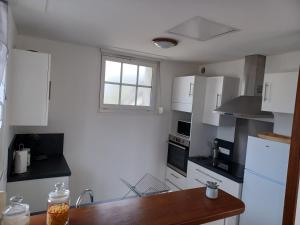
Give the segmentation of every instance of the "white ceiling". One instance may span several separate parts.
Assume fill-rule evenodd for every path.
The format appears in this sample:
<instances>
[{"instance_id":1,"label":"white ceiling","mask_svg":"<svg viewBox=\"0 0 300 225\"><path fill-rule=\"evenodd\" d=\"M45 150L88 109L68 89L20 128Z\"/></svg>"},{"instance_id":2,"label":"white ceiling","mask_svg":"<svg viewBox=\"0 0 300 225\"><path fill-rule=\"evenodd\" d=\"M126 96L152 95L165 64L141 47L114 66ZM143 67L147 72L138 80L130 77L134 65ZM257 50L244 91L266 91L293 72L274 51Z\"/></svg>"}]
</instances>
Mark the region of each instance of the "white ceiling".
<instances>
[{"instance_id":1,"label":"white ceiling","mask_svg":"<svg viewBox=\"0 0 300 225\"><path fill-rule=\"evenodd\" d=\"M300 0L47 0L10 0L19 33L66 41L100 47L119 49L145 53L151 56L159 56L174 60L209 62L235 59L251 54L264 54L268 55L300 49ZM240 29L240 31L232 33L203 42L166 33L169 29L195 16L199 16ZM151 42L153 37L174 37L179 40L179 45L170 49L158 49Z\"/></svg>"}]
</instances>

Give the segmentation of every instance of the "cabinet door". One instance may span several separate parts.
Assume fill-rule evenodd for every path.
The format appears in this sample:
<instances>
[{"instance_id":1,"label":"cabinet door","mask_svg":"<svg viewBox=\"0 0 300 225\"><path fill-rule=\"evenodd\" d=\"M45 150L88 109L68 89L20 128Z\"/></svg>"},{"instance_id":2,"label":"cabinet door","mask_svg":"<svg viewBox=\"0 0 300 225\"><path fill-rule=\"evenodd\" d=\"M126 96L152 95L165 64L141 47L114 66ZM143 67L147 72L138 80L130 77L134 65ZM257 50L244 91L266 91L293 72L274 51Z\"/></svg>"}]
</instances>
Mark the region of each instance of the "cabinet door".
<instances>
[{"instance_id":1,"label":"cabinet door","mask_svg":"<svg viewBox=\"0 0 300 225\"><path fill-rule=\"evenodd\" d=\"M288 113L293 114L294 110L296 94L298 77L298 72L290 72L288 73L275 73L265 74L264 81L263 91L262 110L265 111L275 112L282 113Z\"/></svg>"},{"instance_id":2,"label":"cabinet door","mask_svg":"<svg viewBox=\"0 0 300 225\"><path fill-rule=\"evenodd\" d=\"M224 225L224 219L220 220L219 220L207 223L203 224L204 225Z\"/></svg>"},{"instance_id":3,"label":"cabinet door","mask_svg":"<svg viewBox=\"0 0 300 225\"><path fill-rule=\"evenodd\" d=\"M223 81L224 77L209 77L208 79L207 77L206 89L205 100L203 116L203 123L209 124L212 125L219 126L220 118L220 114L216 112L214 112L215 109L221 105L222 101Z\"/></svg>"},{"instance_id":4,"label":"cabinet door","mask_svg":"<svg viewBox=\"0 0 300 225\"><path fill-rule=\"evenodd\" d=\"M193 92L194 86L195 76L185 76L183 77L177 77L174 79L173 88L172 103L173 109L183 111L191 112L191 108L193 101Z\"/></svg>"},{"instance_id":5,"label":"cabinet door","mask_svg":"<svg viewBox=\"0 0 300 225\"><path fill-rule=\"evenodd\" d=\"M48 119L48 106L50 94L49 92L50 80L50 55L48 54L14 49L12 53L12 102L11 100L12 108L11 125L19 125L40 126L47 125Z\"/></svg>"},{"instance_id":6,"label":"cabinet door","mask_svg":"<svg viewBox=\"0 0 300 225\"><path fill-rule=\"evenodd\" d=\"M69 177L56 177L54 178L48 178L44 179L30 180L14 182L8 182L6 187L8 199L13 196L19 195L23 196L24 200L24 202L29 204L30 206L30 211L32 212L36 212L45 211L47 206L47 200L49 192L53 190L55 184L62 181L69 190Z\"/></svg>"}]
</instances>

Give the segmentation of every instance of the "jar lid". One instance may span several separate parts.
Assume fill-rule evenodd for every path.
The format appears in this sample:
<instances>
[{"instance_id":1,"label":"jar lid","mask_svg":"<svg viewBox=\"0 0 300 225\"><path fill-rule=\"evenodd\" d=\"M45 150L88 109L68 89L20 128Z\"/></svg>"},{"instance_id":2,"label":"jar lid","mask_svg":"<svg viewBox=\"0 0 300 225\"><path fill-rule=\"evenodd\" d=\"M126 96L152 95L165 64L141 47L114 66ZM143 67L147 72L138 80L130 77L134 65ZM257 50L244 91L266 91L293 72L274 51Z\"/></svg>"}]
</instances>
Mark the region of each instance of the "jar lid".
<instances>
[{"instance_id":1,"label":"jar lid","mask_svg":"<svg viewBox=\"0 0 300 225\"><path fill-rule=\"evenodd\" d=\"M218 187L219 186L217 182L207 181L207 182L206 186L212 189L217 189Z\"/></svg>"},{"instance_id":2,"label":"jar lid","mask_svg":"<svg viewBox=\"0 0 300 225\"><path fill-rule=\"evenodd\" d=\"M5 217L9 217L23 215L27 215L29 212L29 205L27 204L22 203L23 199L23 197L21 196L14 196L10 198L10 204L3 212L3 216Z\"/></svg>"},{"instance_id":3,"label":"jar lid","mask_svg":"<svg viewBox=\"0 0 300 225\"><path fill-rule=\"evenodd\" d=\"M59 202L63 202L68 201L70 193L70 191L66 189L65 190L65 186L63 182L59 183L56 183L55 186L55 190L49 193L49 199L52 201Z\"/></svg>"}]
</instances>

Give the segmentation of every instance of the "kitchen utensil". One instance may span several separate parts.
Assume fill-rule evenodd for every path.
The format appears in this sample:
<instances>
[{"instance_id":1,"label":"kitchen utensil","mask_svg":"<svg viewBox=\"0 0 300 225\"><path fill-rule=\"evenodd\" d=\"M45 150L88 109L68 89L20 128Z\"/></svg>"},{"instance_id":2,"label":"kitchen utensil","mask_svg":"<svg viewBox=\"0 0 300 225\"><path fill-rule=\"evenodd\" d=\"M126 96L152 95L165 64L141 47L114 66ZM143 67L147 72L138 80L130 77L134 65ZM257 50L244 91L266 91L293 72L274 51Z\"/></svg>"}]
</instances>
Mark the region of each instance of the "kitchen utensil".
<instances>
[{"instance_id":1,"label":"kitchen utensil","mask_svg":"<svg viewBox=\"0 0 300 225\"><path fill-rule=\"evenodd\" d=\"M10 199L10 204L6 209L6 210L2 212L2 225L28 225L30 221L30 216L29 205L27 204L22 203L23 199L23 197L19 196L15 196L11 198Z\"/></svg>"},{"instance_id":2,"label":"kitchen utensil","mask_svg":"<svg viewBox=\"0 0 300 225\"><path fill-rule=\"evenodd\" d=\"M213 161L217 159L219 154L219 151L218 144L217 140L214 140L212 151L211 155L213 160Z\"/></svg>"},{"instance_id":3,"label":"kitchen utensil","mask_svg":"<svg viewBox=\"0 0 300 225\"><path fill-rule=\"evenodd\" d=\"M211 199L214 199L218 198L218 186L217 182L215 182L207 181L206 188L206 196Z\"/></svg>"}]
</instances>

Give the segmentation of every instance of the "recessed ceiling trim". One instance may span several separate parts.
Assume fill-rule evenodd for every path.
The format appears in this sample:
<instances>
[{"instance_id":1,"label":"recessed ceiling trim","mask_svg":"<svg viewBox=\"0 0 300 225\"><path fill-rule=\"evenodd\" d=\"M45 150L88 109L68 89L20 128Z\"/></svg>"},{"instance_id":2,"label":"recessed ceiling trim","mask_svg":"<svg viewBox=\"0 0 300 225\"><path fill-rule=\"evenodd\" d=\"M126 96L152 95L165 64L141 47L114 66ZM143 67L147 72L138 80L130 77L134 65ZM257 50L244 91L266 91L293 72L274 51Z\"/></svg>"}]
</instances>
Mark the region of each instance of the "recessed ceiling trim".
<instances>
[{"instance_id":1,"label":"recessed ceiling trim","mask_svg":"<svg viewBox=\"0 0 300 225\"><path fill-rule=\"evenodd\" d=\"M230 33L239 31L240 30L231 26L222 24L199 16L196 16L168 30L167 32L173 34L200 41L205 41L210 40L214 38L222 36Z\"/></svg>"}]
</instances>

